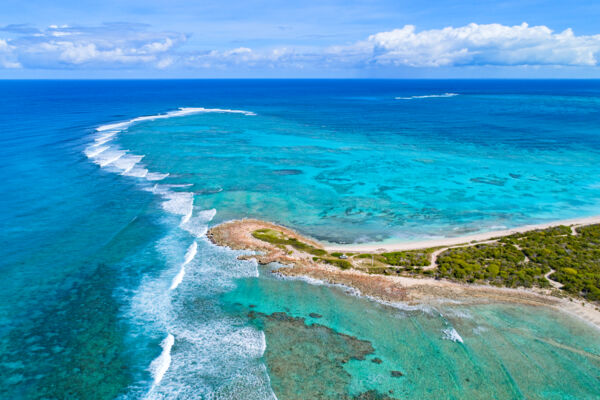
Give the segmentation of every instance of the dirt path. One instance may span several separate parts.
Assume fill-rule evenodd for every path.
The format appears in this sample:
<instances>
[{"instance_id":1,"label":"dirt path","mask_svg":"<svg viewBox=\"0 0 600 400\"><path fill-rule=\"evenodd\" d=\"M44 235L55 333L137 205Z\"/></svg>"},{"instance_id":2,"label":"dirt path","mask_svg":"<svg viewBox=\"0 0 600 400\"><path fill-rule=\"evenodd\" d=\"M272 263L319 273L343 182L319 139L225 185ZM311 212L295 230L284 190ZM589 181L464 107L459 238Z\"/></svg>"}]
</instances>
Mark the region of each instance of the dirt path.
<instances>
[{"instance_id":1,"label":"dirt path","mask_svg":"<svg viewBox=\"0 0 600 400\"><path fill-rule=\"evenodd\" d=\"M575 224L570 226L571 230L571 234L574 236L577 236L578 234L578 233L576 229L580 227L585 226L585 224Z\"/></svg>"},{"instance_id":2,"label":"dirt path","mask_svg":"<svg viewBox=\"0 0 600 400\"><path fill-rule=\"evenodd\" d=\"M479 244L485 244L497 242L497 239L492 239L494 240L490 240L474 243L470 243L461 245L444 247L439 249L435 251L431 254L431 261L429 265L423 268L423 270L427 270L436 268L437 266L437 260L438 256L444 252L449 249L473 246Z\"/></svg>"},{"instance_id":3,"label":"dirt path","mask_svg":"<svg viewBox=\"0 0 600 400\"><path fill-rule=\"evenodd\" d=\"M423 268L423 270L429 270L437 268L437 260L438 256L447 250L455 248L468 247L479 244L485 244L494 243L498 241L495 239L476 243L472 243L455 246L444 247L439 249L435 251L431 254L431 261L429 265ZM548 272L544 276L554 288L559 289L563 287L563 284L560 283L551 279L549 276L555 272L556 272L553 268ZM571 226L572 231L574 235L577 235L576 228L578 226ZM529 262L528 256L525 256L525 262ZM514 245L520 250L521 250L520 246Z\"/></svg>"},{"instance_id":4,"label":"dirt path","mask_svg":"<svg viewBox=\"0 0 600 400\"><path fill-rule=\"evenodd\" d=\"M546 273L544 276L549 282L553 287L558 289L562 288L563 284L560 283L551 279L549 276L555 272L557 272L553 269L551 269L550 272Z\"/></svg>"}]
</instances>

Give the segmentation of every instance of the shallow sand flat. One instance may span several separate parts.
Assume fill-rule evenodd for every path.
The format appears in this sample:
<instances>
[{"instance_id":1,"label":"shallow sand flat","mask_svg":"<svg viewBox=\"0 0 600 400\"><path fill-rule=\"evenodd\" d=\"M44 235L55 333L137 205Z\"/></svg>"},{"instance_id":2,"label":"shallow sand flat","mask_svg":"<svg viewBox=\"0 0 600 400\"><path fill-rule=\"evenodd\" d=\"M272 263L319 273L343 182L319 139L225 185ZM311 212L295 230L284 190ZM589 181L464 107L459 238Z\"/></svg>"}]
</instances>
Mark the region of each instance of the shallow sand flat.
<instances>
[{"instance_id":1,"label":"shallow sand flat","mask_svg":"<svg viewBox=\"0 0 600 400\"><path fill-rule=\"evenodd\" d=\"M562 220L539 224L524 226L506 230L493 231L464 236L443 238L411 242L374 243L354 244L325 244L324 248L329 251L340 251L347 252L356 251L365 252L410 250L446 246L451 246L468 243L475 241L482 241L500 237L507 236L517 233L522 233L533 230L542 229L563 225L568 226L580 226L600 223L600 216L587 217L574 219Z\"/></svg>"},{"instance_id":2,"label":"shallow sand flat","mask_svg":"<svg viewBox=\"0 0 600 400\"><path fill-rule=\"evenodd\" d=\"M241 256L245 258L255 258L261 265L275 262L285 265L274 272L284 277L315 279L324 283L344 285L357 290L361 295L370 297L376 300L392 303L401 303L409 305L424 304L434 305L447 301L476 304L499 302L505 302L550 307L562 311L586 321L600 329L600 313L594 304L578 299L571 299L560 291L536 288L528 289L523 288L515 289L475 284L467 284L429 278L419 278L370 274L354 269L343 270L334 266L314 261L310 254L297 251L288 251L253 237L251 233L258 229L266 228L279 230L289 236L319 248L324 248L317 241L306 238L290 229L268 222L252 219L246 219L226 222L210 229L207 235L215 244L232 248L256 251L260 254ZM560 222L510 231L512 233L566 224L573 225L584 225L600 222L599 217ZM470 241L462 237L460 242ZM493 237L498 235L497 231Z\"/></svg>"}]
</instances>

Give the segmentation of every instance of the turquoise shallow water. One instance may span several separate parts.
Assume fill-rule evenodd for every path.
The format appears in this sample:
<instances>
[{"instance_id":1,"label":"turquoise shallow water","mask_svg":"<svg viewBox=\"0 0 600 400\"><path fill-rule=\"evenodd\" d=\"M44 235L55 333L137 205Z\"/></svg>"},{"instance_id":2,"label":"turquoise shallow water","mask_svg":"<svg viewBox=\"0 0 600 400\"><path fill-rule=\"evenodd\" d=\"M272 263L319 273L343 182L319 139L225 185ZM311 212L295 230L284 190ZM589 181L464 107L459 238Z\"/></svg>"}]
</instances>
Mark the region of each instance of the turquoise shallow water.
<instances>
[{"instance_id":1,"label":"turquoise shallow water","mask_svg":"<svg viewBox=\"0 0 600 400\"><path fill-rule=\"evenodd\" d=\"M285 360L286 369L271 372L278 377L275 393L285 392L286 379L292 379L295 363L307 363L296 358L313 357L325 365L321 389L337 384L339 392L357 395L374 390L386 394L391 390L396 398L420 398L487 399L526 398L531 399L594 398L598 392L598 369L600 365L600 345L596 331L554 311L545 309L504 304L492 305L461 305L449 303L430 307L392 307L353 297L342 288L312 285L302 281L281 281L264 271L261 277L242 280L236 290L224 296L225 303L241 313L251 312L270 314L282 311L293 317L305 318L303 325L310 327L319 324L332 328L335 332L349 335L370 342L375 350L363 360L351 360L342 367L350 375L344 383L327 378L327 370L336 364L328 361L327 352L335 352L336 348L324 348L315 354L309 347L325 339L297 327L289 329L283 321L272 322L266 337L267 348L274 342L277 355L267 355L267 366L276 365L279 357ZM319 388L307 384L305 398L312 398ZM391 371L402 371L403 377L391 377ZM313 339L302 340L302 333ZM309 348L300 351L296 346ZM287 340L281 344L284 334ZM373 363L378 358L383 362Z\"/></svg>"},{"instance_id":2,"label":"turquoise shallow water","mask_svg":"<svg viewBox=\"0 0 600 400\"><path fill-rule=\"evenodd\" d=\"M190 184L200 203L219 210L216 222L242 216L254 216L290 225L318 238L336 242L399 240L416 240L433 236L450 236L599 213L598 153L595 143L598 126L571 121L570 108L584 103L578 113L582 119L600 106L596 97L585 101L568 97L520 96L473 95L464 94L448 98L401 100L381 97L365 102L374 109L376 123L363 121L364 101L341 99L325 110L315 109L317 122L258 107L251 108L257 115L210 113L134 125L117 140L122 147L146 155L146 160L158 169L171 172L170 182ZM547 120L559 103L567 123L559 126ZM569 135L590 135L591 144L577 143ZM328 114L338 112L338 121Z\"/></svg>"},{"instance_id":3,"label":"turquoise shallow water","mask_svg":"<svg viewBox=\"0 0 600 400\"><path fill-rule=\"evenodd\" d=\"M238 253L210 245L203 234L212 223L248 216L275 220L318 238L336 242L415 240L433 236L454 236L472 232L599 213L600 85L597 81L187 81L54 82L0 82L4 95L0 100L0 208L2 232L0 271L4 287L0 295L0 391L3 398L44 399L230 398L234 399L297 398L595 398L600 389L598 331L582 322L546 309L497 304L477 306L443 303L431 309L406 309L381 305L326 286L277 279L254 262L237 260Z\"/></svg>"}]
</instances>

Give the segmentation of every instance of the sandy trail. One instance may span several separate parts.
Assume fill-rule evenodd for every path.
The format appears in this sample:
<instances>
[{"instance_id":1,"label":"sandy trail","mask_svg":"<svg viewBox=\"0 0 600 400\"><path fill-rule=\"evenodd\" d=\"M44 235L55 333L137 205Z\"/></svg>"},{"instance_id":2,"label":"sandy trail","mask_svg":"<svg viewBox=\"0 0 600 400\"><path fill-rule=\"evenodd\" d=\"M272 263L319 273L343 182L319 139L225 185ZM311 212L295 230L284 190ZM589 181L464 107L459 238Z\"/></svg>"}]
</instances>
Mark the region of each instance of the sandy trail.
<instances>
[{"instance_id":1,"label":"sandy trail","mask_svg":"<svg viewBox=\"0 0 600 400\"><path fill-rule=\"evenodd\" d=\"M461 245L444 247L439 249L435 251L431 254L431 261L429 265L423 268L423 270L433 269L437 267L437 260L438 256L447 250L450 249L465 247L471 246L474 244L470 243L469 244L465 244ZM497 242L497 240L486 240L488 241L484 241L476 243L477 244L485 244Z\"/></svg>"},{"instance_id":2,"label":"sandy trail","mask_svg":"<svg viewBox=\"0 0 600 400\"><path fill-rule=\"evenodd\" d=\"M554 288L560 289L563 285L562 284L551 279L549 276L555 272L557 272L553 269L552 268L549 272L544 275L544 276Z\"/></svg>"}]
</instances>

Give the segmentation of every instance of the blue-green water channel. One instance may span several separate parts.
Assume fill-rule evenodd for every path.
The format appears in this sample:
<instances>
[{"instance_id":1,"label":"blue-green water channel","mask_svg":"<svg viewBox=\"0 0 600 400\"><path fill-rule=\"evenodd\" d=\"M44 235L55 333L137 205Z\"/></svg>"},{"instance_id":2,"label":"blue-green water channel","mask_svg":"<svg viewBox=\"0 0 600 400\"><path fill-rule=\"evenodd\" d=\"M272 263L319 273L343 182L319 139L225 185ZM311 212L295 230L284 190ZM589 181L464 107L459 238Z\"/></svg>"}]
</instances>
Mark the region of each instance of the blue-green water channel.
<instances>
[{"instance_id":1,"label":"blue-green water channel","mask_svg":"<svg viewBox=\"0 0 600 400\"><path fill-rule=\"evenodd\" d=\"M0 82L0 208L2 235L0 246L0 369L0 397L15 399L163 399L451 398L462 399L515 398L594 399L600 391L599 331L579 320L548 309L500 304L472 306L447 302L428 308L391 307L349 294L343 288L279 279L254 262L237 260L239 253L210 244L204 235L210 225L234 218L257 217L281 223L320 239L338 243L411 240L464 234L543 221L600 214L600 83L594 81L75 81Z\"/></svg>"}]
</instances>

